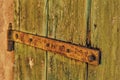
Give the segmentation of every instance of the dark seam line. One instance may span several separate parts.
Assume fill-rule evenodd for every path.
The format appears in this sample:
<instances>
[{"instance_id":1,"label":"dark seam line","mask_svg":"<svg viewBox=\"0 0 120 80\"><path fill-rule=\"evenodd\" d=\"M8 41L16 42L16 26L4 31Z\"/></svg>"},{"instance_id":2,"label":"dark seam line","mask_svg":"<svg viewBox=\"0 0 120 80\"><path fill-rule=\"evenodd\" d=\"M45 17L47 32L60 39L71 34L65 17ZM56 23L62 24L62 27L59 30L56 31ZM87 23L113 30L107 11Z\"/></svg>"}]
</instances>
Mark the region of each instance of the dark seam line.
<instances>
[{"instance_id":1,"label":"dark seam line","mask_svg":"<svg viewBox=\"0 0 120 80\"><path fill-rule=\"evenodd\" d=\"M20 24L21 20L20 22L21 17L20 19L21 14L20 13L21 13L20 8L21 10L21 6L19 5L21 5L20 0L19 0L18 4L19 4L18 8L19 12L18 10L19 13L16 14L18 14L19 21L19 25L18 26L20 31Z\"/></svg>"},{"instance_id":2,"label":"dark seam line","mask_svg":"<svg viewBox=\"0 0 120 80\"><path fill-rule=\"evenodd\" d=\"M45 7L46 13L46 32L45 36L48 36L48 24L49 12L49 0L46 0L46 5L45 3L46 9ZM48 67L48 52L46 50L46 58L45 56L46 60L45 58L46 62L46 80L48 80L48 72L47 74L48 70L47 71Z\"/></svg>"},{"instance_id":3,"label":"dark seam line","mask_svg":"<svg viewBox=\"0 0 120 80\"><path fill-rule=\"evenodd\" d=\"M90 20L91 8L91 0L87 0L87 14L86 12L87 16L86 14L87 18L87 23L86 21L87 27L86 25L87 28L87 30L86 33L87 31L86 36L86 46L89 47L91 46L90 35L91 37L90 32L90 22L89 24ZM89 72L88 74L89 70L88 72L89 69L88 68L89 66L87 62L86 64L86 80L88 80L88 78Z\"/></svg>"}]
</instances>

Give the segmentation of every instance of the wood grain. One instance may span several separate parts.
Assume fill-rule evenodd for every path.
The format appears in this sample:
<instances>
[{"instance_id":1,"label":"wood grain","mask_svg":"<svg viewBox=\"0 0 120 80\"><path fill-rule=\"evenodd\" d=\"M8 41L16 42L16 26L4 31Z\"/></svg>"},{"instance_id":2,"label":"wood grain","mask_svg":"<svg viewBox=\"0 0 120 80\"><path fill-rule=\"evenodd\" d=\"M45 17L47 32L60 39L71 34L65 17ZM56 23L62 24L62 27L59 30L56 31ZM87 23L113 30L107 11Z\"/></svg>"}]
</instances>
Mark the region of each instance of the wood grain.
<instances>
[{"instance_id":1,"label":"wood grain","mask_svg":"<svg viewBox=\"0 0 120 80\"><path fill-rule=\"evenodd\" d=\"M67 41L67 42L79 44L84 45L86 44L86 25L87 21L86 14L86 0L53 0L49 0L49 10L48 27L48 36L52 38L55 38L59 40ZM85 63L81 63L74 60L70 60L70 59L64 57L57 54L51 53L49 51L48 55L47 76L47 80L85 80L86 76L86 65Z\"/></svg>"},{"instance_id":2,"label":"wood grain","mask_svg":"<svg viewBox=\"0 0 120 80\"><path fill-rule=\"evenodd\" d=\"M27 1L23 0L16 0L17 2L15 10L16 10L15 19L15 25L16 25L15 29L34 34L45 36L47 36L51 38L55 38L59 40L65 41L86 46L86 44L90 46L90 47L99 48L101 51L101 65L97 66L86 65L85 63L81 63L77 61L70 59L64 57L54 53L49 52L47 53L41 50L30 47L22 44L16 43L15 48L16 48L15 53L16 51L15 61L16 59L15 66L15 80L40 80L38 79L45 80L118 80L120 75L119 73L120 71L120 67L119 69L120 64L119 55L120 49L119 45L120 45L119 39L120 41L120 26L119 28L120 22L120 1L118 0L115 1L111 0L73 0L40 0L42 1L36 0L29 0L29 4Z\"/></svg>"},{"instance_id":3,"label":"wood grain","mask_svg":"<svg viewBox=\"0 0 120 80\"><path fill-rule=\"evenodd\" d=\"M93 0L91 6L91 19L90 23L91 35L91 46L93 46L99 48L100 48L101 52L101 65L96 67L89 65L88 74L88 80L119 80L120 76L120 58L119 60L120 53L119 55L120 49L120 25L120 0Z\"/></svg>"},{"instance_id":4,"label":"wood grain","mask_svg":"<svg viewBox=\"0 0 120 80\"><path fill-rule=\"evenodd\" d=\"M14 8L15 6L14 11L14 22L13 29L18 30L19 30L20 26L20 5L19 0L14 0ZM14 65L15 63L14 68L14 80L20 80L20 71L19 73L20 69L19 62L19 58L18 57L20 56L16 55L15 54L15 58L14 61L15 59L14 63L15 61ZM17 48L21 47L17 45L19 45L19 43L15 43L15 47L14 45L15 49L14 54L18 53L19 52L20 54L20 49Z\"/></svg>"},{"instance_id":5,"label":"wood grain","mask_svg":"<svg viewBox=\"0 0 120 80\"><path fill-rule=\"evenodd\" d=\"M33 47L28 46L23 44L16 43L15 52L15 80L45 80L46 76L46 63L45 65L46 61L45 58L46 56L45 51L39 50ZM42 1L37 0L33 1L35 0L29 0L29 2L28 2L25 0L20 0L15 3L16 5L18 4L20 11L19 12L20 14L16 16L16 20L15 22L19 21L19 25L16 25L15 25L16 27L15 28L18 30L22 31L32 33L32 34L43 35L43 37L46 33L46 30L44 30L45 28L44 23L46 22L45 19L46 18L45 15L46 15L45 12L45 0L40 0ZM20 27L17 29L18 26Z\"/></svg>"}]
</instances>

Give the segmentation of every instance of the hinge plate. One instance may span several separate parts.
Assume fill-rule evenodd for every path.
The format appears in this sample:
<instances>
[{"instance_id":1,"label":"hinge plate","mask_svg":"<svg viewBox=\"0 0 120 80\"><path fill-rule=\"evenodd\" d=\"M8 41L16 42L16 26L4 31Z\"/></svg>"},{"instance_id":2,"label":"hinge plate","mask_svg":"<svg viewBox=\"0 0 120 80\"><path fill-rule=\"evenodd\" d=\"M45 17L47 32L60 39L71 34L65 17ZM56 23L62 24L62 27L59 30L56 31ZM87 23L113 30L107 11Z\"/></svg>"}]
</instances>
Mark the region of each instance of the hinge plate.
<instances>
[{"instance_id":1,"label":"hinge plate","mask_svg":"<svg viewBox=\"0 0 120 80\"><path fill-rule=\"evenodd\" d=\"M38 48L42 49L43 50L49 51L60 54L61 55L63 55L69 58L74 59L79 61L88 63L94 65L98 65L100 61L100 51L95 49L92 49L81 46L75 44L69 43L62 41L54 39L41 36L39 36L23 32L12 30L11 29L12 35L11 33L12 39L12 41L24 44Z\"/></svg>"}]
</instances>

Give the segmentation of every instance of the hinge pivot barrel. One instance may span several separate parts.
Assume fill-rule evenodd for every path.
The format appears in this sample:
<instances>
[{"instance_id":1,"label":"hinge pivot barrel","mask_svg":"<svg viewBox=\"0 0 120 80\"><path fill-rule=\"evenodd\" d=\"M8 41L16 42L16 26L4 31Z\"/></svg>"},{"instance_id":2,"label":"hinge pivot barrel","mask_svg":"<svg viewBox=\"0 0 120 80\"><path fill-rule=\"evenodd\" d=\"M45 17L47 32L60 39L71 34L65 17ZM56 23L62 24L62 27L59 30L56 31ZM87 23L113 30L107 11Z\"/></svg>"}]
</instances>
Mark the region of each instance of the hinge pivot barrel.
<instances>
[{"instance_id":1,"label":"hinge pivot barrel","mask_svg":"<svg viewBox=\"0 0 120 80\"><path fill-rule=\"evenodd\" d=\"M7 36L8 42L7 43L8 45L7 48L8 46L7 50L9 51L13 51L14 49L14 41L12 39L12 23L9 23L8 31L7 32Z\"/></svg>"}]
</instances>

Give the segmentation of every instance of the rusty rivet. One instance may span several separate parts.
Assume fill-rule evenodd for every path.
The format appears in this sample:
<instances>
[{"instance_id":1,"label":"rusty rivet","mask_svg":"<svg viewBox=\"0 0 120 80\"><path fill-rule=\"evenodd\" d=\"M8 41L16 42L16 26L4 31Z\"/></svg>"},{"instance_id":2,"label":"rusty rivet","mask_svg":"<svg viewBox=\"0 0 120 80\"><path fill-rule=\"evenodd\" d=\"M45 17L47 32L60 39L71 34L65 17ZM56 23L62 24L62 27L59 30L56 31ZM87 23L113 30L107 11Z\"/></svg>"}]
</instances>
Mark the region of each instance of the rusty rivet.
<instances>
[{"instance_id":1,"label":"rusty rivet","mask_svg":"<svg viewBox=\"0 0 120 80\"><path fill-rule=\"evenodd\" d=\"M29 42L32 42L34 40L31 38L30 37Z\"/></svg>"},{"instance_id":2,"label":"rusty rivet","mask_svg":"<svg viewBox=\"0 0 120 80\"><path fill-rule=\"evenodd\" d=\"M70 53L70 49L66 49L66 52L69 53Z\"/></svg>"},{"instance_id":3,"label":"rusty rivet","mask_svg":"<svg viewBox=\"0 0 120 80\"><path fill-rule=\"evenodd\" d=\"M48 43L47 42L46 47L49 47L51 45Z\"/></svg>"},{"instance_id":4,"label":"rusty rivet","mask_svg":"<svg viewBox=\"0 0 120 80\"><path fill-rule=\"evenodd\" d=\"M96 58L94 55L90 55L89 57L88 55L88 60L91 62L97 59Z\"/></svg>"},{"instance_id":5,"label":"rusty rivet","mask_svg":"<svg viewBox=\"0 0 120 80\"><path fill-rule=\"evenodd\" d=\"M59 47L60 52L61 51L65 51L65 46L63 45Z\"/></svg>"},{"instance_id":6,"label":"rusty rivet","mask_svg":"<svg viewBox=\"0 0 120 80\"><path fill-rule=\"evenodd\" d=\"M18 34L17 35L16 33L15 38L18 39Z\"/></svg>"}]
</instances>

